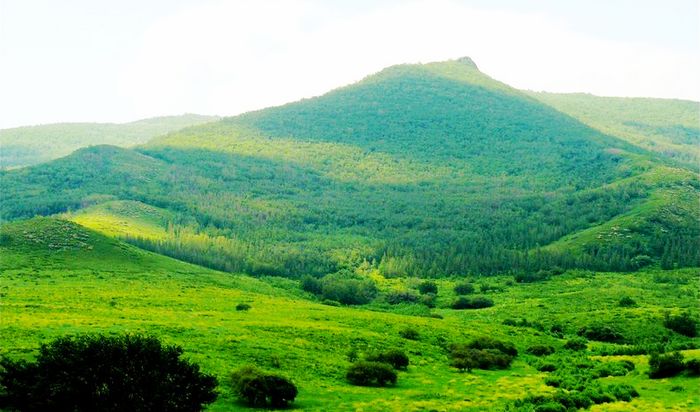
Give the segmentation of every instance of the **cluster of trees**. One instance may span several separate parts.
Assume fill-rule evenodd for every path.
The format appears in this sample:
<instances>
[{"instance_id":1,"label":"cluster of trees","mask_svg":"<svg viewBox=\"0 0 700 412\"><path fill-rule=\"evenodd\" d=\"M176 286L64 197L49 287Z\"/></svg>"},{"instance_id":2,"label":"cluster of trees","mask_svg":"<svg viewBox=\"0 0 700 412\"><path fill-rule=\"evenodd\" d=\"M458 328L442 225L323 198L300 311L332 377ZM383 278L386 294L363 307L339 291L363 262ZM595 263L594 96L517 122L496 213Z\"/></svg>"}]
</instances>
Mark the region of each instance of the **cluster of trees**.
<instances>
[{"instance_id":1,"label":"cluster of trees","mask_svg":"<svg viewBox=\"0 0 700 412\"><path fill-rule=\"evenodd\" d=\"M396 370L406 370L409 364L409 358L403 351L396 349L386 351L368 354L364 360L357 360L347 369L346 378L351 384L361 386L385 386L389 384L395 384L398 377Z\"/></svg>"},{"instance_id":2,"label":"cluster of trees","mask_svg":"<svg viewBox=\"0 0 700 412\"><path fill-rule=\"evenodd\" d=\"M451 359L451 365L461 371L471 371L473 369L507 369L518 354L517 350L512 343L500 341L490 338L482 337L465 344L452 344L449 348L449 355Z\"/></svg>"},{"instance_id":3,"label":"cluster of trees","mask_svg":"<svg viewBox=\"0 0 700 412\"><path fill-rule=\"evenodd\" d=\"M233 392L242 400L243 400L249 405L255 407L264 407L281 408L285 407L295 399L298 393L298 390L295 384L287 378L279 375L265 372L254 366L249 365L240 368L232 373L231 379Z\"/></svg>"},{"instance_id":4,"label":"cluster of trees","mask_svg":"<svg viewBox=\"0 0 700 412\"><path fill-rule=\"evenodd\" d=\"M685 372L692 376L696 376L700 375L700 359L693 359L685 361L682 353L678 352L665 354L653 353L649 360L649 365L650 369L649 374L650 378L655 379L666 378L678 375Z\"/></svg>"}]
</instances>

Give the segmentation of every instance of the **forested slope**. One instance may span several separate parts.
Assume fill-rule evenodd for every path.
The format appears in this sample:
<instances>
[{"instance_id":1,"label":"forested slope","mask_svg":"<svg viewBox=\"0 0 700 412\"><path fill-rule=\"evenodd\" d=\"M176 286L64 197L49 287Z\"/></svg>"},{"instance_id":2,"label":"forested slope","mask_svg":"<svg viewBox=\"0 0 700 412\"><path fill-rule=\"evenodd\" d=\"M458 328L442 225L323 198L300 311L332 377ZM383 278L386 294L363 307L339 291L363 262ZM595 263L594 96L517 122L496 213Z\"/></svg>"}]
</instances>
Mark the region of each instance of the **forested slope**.
<instances>
[{"instance_id":1,"label":"forested slope","mask_svg":"<svg viewBox=\"0 0 700 412\"><path fill-rule=\"evenodd\" d=\"M0 202L0 212L3 220L66 212L87 226L105 230L110 219L125 222L124 229L115 234L148 249L222 270L290 276L321 275L346 268L375 267L386 275L436 276L531 271L559 266L627 270L666 259L669 266L699 265L697 248L691 248L700 233L695 207L686 200L698 195L698 176L622 139L604 134L480 72L470 60L391 67L362 81L318 97L185 129L156 139L134 150L104 146L88 148L44 165L0 174L0 182L9 192ZM643 209L651 223L669 206L680 202L680 225L642 231L619 242L603 243L595 236L585 246L567 239ZM103 202L136 201L169 218L144 234L125 208L98 208Z\"/></svg>"}]
</instances>

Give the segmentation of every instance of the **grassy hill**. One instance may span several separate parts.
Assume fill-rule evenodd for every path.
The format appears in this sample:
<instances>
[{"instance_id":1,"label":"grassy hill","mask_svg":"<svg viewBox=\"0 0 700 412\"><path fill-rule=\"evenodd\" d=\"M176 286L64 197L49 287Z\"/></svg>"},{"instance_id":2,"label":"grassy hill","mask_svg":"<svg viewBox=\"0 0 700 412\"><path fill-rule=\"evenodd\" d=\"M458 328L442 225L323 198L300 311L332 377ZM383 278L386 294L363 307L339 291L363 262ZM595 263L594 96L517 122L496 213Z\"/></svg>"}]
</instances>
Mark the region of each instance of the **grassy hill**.
<instances>
[{"instance_id":1,"label":"grassy hill","mask_svg":"<svg viewBox=\"0 0 700 412\"><path fill-rule=\"evenodd\" d=\"M650 256L649 264L669 260L668 266L693 266L700 258L692 246L700 234L700 226L692 206L682 207L684 231L641 231L635 241L579 247L564 241L653 204L658 211L674 200L673 193L698 194L698 176L660 156L614 136L604 134L480 72L469 59L417 65L395 66L322 96L185 129L155 139L133 150L98 145L43 165L0 173L0 182L9 195L0 200L0 216L6 220L73 211L78 221L148 249L221 270L254 274L298 277L307 274L320 276L342 270L370 266L389 276L441 276L541 270L556 267L584 267L605 270L636 269L639 256ZM124 228L114 233L101 202L132 201L160 210L159 228L145 230L128 216L120 217Z\"/></svg>"},{"instance_id":2,"label":"grassy hill","mask_svg":"<svg viewBox=\"0 0 700 412\"><path fill-rule=\"evenodd\" d=\"M663 328L663 313L690 310L697 316L698 289L695 270L647 271L631 274L616 274L573 271L544 282L520 285L507 276L470 279L477 285L485 282L493 287L487 294L495 303L495 307L466 312L447 308L455 297L452 288L459 279L438 280L437 308L429 310L434 317L405 315L405 305L372 304L355 308L323 305L310 295L300 291L297 282L270 278L259 279L213 271L140 250L71 222L46 217L4 224L0 231L0 295L0 355L17 359L34 357L39 343L63 334L139 332L153 334L168 342L184 346L186 356L220 379L220 398L207 409L213 411L249 410L234 398L228 386L231 370L249 363L289 376L301 391L294 405L299 410L477 411L486 410L530 410L528 403L517 408L515 402L528 396L554 394L558 389L545 383L560 373L537 371L545 363L586 365L580 370L602 371L622 360L629 360L635 369L620 376L593 378L588 387L629 384L641 394L630 402L618 401L594 406L595 411L648 410L699 411L697 378L682 376L659 380L648 379L648 352L662 341L668 350L696 347L700 342ZM354 387L344 379L350 349L355 349L359 355L395 347L408 353L411 363L394 388ZM519 353L510 369L461 373L449 366L448 344L486 336L514 343ZM612 325L624 335L624 343L588 342L586 351L577 352L564 349L565 342L575 337L579 329L597 323ZM158 212L135 204L113 203L99 210L143 219L143 215L153 216ZM371 275L384 295L397 288L416 288L417 278L386 279L376 274ZM536 344L554 346L556 353L543 358L527 354L527 348ZM404 339L399 333L408 327L418 331L416 340ZM625 296L635 299L637 307L621 307L617 302ZM683 349L686 358L700 357L698 350ZM235 310L239 302L252 305L249 311ZM561 332L551 332L554 325L561 325Z\"/></svg>"},{"instance_id":3,"label":"grassy hill","mask_svg":"<svg viewBox=\"0 0 700 412\"><path fill-rule=\"evenodd\" d=\"M186 114L178 116L171 116L151 118L122 124L106 123L64 123L22 127L0 130L0 169L21 167L41 163L64 156L80 148L94 145L107 144L123 147L128 147L144 143L154 137L187 127L217 120L216 116L205 116L193 114Z\"/></svg>"},{"instance_id":4,"label":"grassy hill","mask_svg":"<svg viewBox=\"0 0 700 412\"><path fill-rule=\"evenodd\" d=\"M559 110L596 129L621 138L633 144L664 155L696 170L700 159L700 102L666 99L603 97L586 94L527 93L532 97Z\"/></svg>"}]
</instances>

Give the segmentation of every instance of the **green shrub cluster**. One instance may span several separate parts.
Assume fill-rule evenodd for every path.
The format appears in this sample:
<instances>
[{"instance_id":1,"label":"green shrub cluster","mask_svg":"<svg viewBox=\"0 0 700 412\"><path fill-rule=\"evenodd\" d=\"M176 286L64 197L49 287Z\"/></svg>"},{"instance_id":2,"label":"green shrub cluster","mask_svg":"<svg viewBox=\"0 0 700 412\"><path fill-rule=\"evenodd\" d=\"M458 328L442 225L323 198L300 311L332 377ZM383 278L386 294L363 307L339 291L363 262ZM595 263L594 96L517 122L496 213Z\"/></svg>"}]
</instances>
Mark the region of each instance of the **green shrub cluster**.
<instances>
[{"instance_id":1,"label":"green shrub cluster","mask_svg":"<svg viewBox=\"0 0 700 412\"><path fill-rule=\"evenodd\" d=\"M297 387L288 379L279 375L264 372L254 366L244 366L233 372L231 377L232 385L232 390L241 400L254 407L265 407L269 406L275 408L285 407L295 399L298 393Z\"/></svg>"},{"instance_id":2,"label":"green shrub cluster","mask_svg":"<svg viewBox=\"0 0 700 412\"><path fill-rule=\"evenodd\" d=\"M389 364L383 362L363 361L358 361L350 366L347 372L346 377L351 384L361 386L385 386L388 384L395 384L397 380L397 374Z\"/></svg>"},{"instance_id":3,"label":"green shrub cluster","mask_svg":"<svg viewBox=\"0 0 700 412\"><path fill-rule=\"evenodd\" d=\"M451 308L456 310L467 309L478 309L490 307L494 305L494 301L484 296L468 297L460 296L451 304Z\"/></svg>"},{"instance_id":4,"label":"green shrub cluster","mask_svg":"<svg viewBox=\"0 0 700 412\"><path fill-rule=\"evenodd\" d=\"M686 311L678 315L666 315L664 322L665 327L675 332L688 337L697 337L698 321L691 316L690 312Z\"/></svg>"},{"instance_id":5,"label":"green shrub cluster","mask_svg":"<svg viewBox=\"0 0 700 412\"><path fill-rule=\"evenodd\" d=\"M507 369L517 355L517 349L510 343L484 337L473 340L466 344L453 344L449 346L449 354L451 361L450 365L462 371L476 369L482 369L486 370L495 369Z\"/></svg>"}]
</instances>

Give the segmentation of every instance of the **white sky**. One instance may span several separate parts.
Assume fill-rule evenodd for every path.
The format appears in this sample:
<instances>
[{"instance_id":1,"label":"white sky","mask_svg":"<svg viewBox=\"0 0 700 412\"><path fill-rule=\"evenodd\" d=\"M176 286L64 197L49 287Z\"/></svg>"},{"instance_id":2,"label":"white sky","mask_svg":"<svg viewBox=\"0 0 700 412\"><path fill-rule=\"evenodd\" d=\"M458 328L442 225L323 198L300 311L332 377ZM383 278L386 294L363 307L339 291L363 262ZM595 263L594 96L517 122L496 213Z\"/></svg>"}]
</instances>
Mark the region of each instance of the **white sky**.
<instances>
[{"instance_id":1,"label":"white sky","mask_svg":"<svg viewBox=\"0 0 700 412\"><path fill-rule=\"evenodd\" d=\"M256 1L188 0L62 0L0 0L0 128L65 121L128 121L152 116L186 113L230 115L320 94L358 80L389 65L408 62L424 62L471 56L482 71L517 88L563 92L587 92L600 95L669 97L700 100L700 3L696 0L527 0L392 0L382 1L260 0Z\"/></svg>"}]
</instances>

